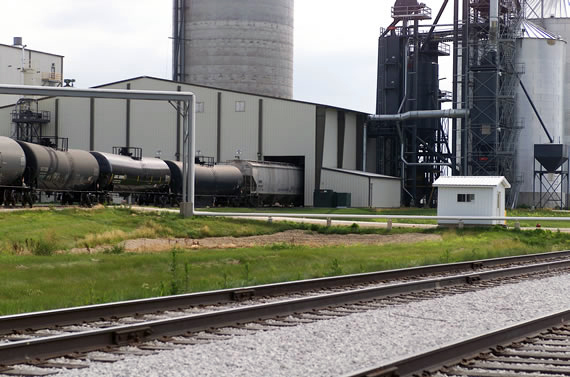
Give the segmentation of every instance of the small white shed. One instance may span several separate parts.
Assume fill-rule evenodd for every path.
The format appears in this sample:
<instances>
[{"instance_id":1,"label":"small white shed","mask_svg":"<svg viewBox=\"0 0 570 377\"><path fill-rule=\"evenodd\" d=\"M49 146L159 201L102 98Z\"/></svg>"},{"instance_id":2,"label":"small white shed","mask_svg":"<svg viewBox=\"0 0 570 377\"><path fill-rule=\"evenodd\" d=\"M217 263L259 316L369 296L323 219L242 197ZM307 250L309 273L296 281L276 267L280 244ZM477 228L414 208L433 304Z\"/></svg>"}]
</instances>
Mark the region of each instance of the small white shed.
<instances>
[{"instance_id":1,"label":"small white shed","mask_svg":"<svg viewBox=\"0 0 570 377\"><path fill-rule=\"evenodd\" d=\"M445 176L437 179L432 186L438 187L438 199L437 216L505 216L505 190L511 186L504 176ZM504 224L504 221L492 220L465 220L464 224L482 225L491 225ZM458 220L438 220L438 224L457 224Z\"/></svg>"}]
</instances>

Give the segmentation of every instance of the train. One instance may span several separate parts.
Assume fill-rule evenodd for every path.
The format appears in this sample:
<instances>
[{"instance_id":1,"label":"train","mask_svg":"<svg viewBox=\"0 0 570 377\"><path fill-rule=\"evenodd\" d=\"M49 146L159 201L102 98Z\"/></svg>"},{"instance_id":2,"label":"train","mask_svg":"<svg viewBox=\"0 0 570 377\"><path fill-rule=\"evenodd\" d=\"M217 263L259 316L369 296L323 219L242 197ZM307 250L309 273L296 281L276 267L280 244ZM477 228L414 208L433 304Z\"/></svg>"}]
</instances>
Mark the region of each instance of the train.
<instances>
[{"instance_id":1,"label":"train","mask_svg":"<svg viewBox=\"0 0 570 377\"><path fill-rule=\"evenodd\" d=\"M63 151L44 145L31 143L0 136L0 205L9 206L31 206L38 201L40 192L54 198L62 204L78 204L88 206L97 203L107 204L117 197L130 203L166 206L178 206L182 197L183 181L183 166L181 162L144 157L127 153L111 153L70 149ZM199 207L216 206L301 206L303 202L303 168L285 163L245 160L232 160L222 164L204 165L197 162L195 172L195 205ZM126 147L118 151L127 151Z\"/></svg>"}]
</instances>

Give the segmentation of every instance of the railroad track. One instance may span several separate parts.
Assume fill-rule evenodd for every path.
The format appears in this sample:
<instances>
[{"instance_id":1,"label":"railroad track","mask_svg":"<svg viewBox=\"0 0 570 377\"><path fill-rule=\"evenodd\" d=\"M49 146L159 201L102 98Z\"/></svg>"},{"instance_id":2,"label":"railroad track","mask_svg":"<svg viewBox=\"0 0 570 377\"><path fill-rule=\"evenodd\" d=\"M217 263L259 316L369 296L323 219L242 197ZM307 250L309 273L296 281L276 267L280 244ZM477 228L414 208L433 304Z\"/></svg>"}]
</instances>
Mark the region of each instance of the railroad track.
<instances>
[{"instance_id":1,"label":"railroad track","mask_svg":"<svg viewBox=\"0 0 570 377\"><path fill-rule=\"evenodd\" d=\"M0 317L3 332L7 334L11 320L14 328L40 328L49 323L54 327L33 335L28 331L17 333L0 345L0 373L6 374L31 375L12 370L10 365L29 362L34 359L33 364L54 367L55 363L45 361L62 355L72 359L86 359L86 352L103 349L113 355L124 352L146 353L180 344L189 344L228 338L234 329L257 331L273 327L294 326L302 323L343 316L372 309L450 294L462 293L524 278L542 276L570 269L570 260L566 257L568 252L552 253L549 257L562 260L489 271L390 284L369 288L362 288L307 297L188 315L178 313L176 317L156 320L130 318L129 323L117 324L102 323L103 328L86 328L79 324L87 318L91 320L98 316L108 317L133 311L140 304L149 310L155 310L161 306L181 307L184 298L184 305L188 305L188 300L194 300L194 304L208 302L220 302L257 296L261 292L283 292L292 287L296 290L321 288L326 283L330 286L336 287L356 282L360 284L375 275L374 281L397 277L401 279L427 273L425 268L359 275L340 278L318 279L290 284L278 284L241 290L230 290L150 300L96 306L80 308L76 311L71 309L4 317ZM508 258L459 264L448 266L443 265L428 267L434 273L440 273L482 266L519 263L531 261L531 256L520 258ZM127 351L119 347L136 343L139 349ZM132 306L127 310L119 304ZM99 356L98 360L110 358L107 356ZM183 334L185 338L171 338ZM63 325L71 321L73 326ZM159 344L147 342L157 340ZM102 326L96 322L93 326Z\"/></svg>"},{"instance_id":2,"label":"railroad track","mask_svg":"<svg viewBox=\"0 0 570 377\"><path fill-rule=\"evenodd\" d=\"M395 362L349 374L344 377L438 376L442 377L455 376L468 376L491 377L536 375L558 377L570 375L570 309L479 336L454 344Z\"/></svg>"},{"instance_id":3,"label":"railroad track","mask_svg":"<svg viewBox=\"0 0 570 377\"><path fill-rule=\"evenodd\" d=\"M0 335L11 334L33 330L66 326L81 323L113 320L130 316L138 316L145 314L224 304L234 304L245 301L295 294L322 293L328 290L347 289L379 283L386 284L400 281L426 279L430 277L440 277L448 275L515 266L558 260L570 260L570 250L556 252L490 259L448 264L435 265L385 271L297 281L241 288L154 298L72 308L30 313L0 317Z\"/></svg>"}]
</instances>

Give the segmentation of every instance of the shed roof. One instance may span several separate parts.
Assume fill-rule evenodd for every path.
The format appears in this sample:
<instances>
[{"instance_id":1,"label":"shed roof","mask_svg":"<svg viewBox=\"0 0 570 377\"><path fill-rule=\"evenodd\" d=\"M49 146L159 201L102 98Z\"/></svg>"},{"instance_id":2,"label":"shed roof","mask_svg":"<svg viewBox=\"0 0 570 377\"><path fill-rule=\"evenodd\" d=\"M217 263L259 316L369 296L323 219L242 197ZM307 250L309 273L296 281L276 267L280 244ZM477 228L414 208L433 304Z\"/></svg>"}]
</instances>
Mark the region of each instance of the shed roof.
<instances>
[{"instance_id":1,"label":"shed roof","mask_svg":"<svg viewBox=\"0 0 570 377\"><path fill-rule=\"evenodd\" d=\"M345 174L361 176L369 178L387 179L396 180L401 180L401 178L392 176L383 175L355 170L351 170L338 168L331 168L323 167L322 170L325 170L337 172Z\"/></svg>"},{"instance_id":2,"label":"shed roof","mask_svg":"<svg viewBox=\"0 0 570 377\"><path fill-rule=\"evenodd\" d=\"M506 188L512 187L504 176L442 176L437 179L432 186L439 187L494 187L502 185Z\"/></svg>"}]
</instances>

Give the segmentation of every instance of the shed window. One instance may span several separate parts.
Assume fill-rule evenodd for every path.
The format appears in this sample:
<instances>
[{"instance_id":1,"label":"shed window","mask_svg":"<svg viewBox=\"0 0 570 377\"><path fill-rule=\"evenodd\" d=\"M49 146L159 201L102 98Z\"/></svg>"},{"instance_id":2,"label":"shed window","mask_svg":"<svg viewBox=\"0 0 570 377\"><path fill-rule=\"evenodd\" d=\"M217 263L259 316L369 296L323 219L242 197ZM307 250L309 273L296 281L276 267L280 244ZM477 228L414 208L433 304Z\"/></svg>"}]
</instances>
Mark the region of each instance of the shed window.
<instances>
[{"instance_id":1,"label":"shed window","mask_svg":"<svg viewBox=\"0 0 570 377\"><path fill-rule=\"evenodd\" d=\"M475 194L457 194L457 202L473 202L475 199Z\"/></svg>"},{"instance_id":2,"label":"shed window","mask_svg":"<svg viewBox=\"0 0 570 377\"><path fill-rule=\"evenodd\" d=\"M196 107L195 109L196 113L204 113L204 102L196 102Z\"/></svg>"},{"instance_id":3,"label":"shed window","mask_svg":"<svg viewBox=\"0 0 570 377\"><path fill-rule=\"evenodd\" d=\"M235 104L235 111L238 112L245 112L245 101L236 101Z\"/></svg>"}]
</instances>

